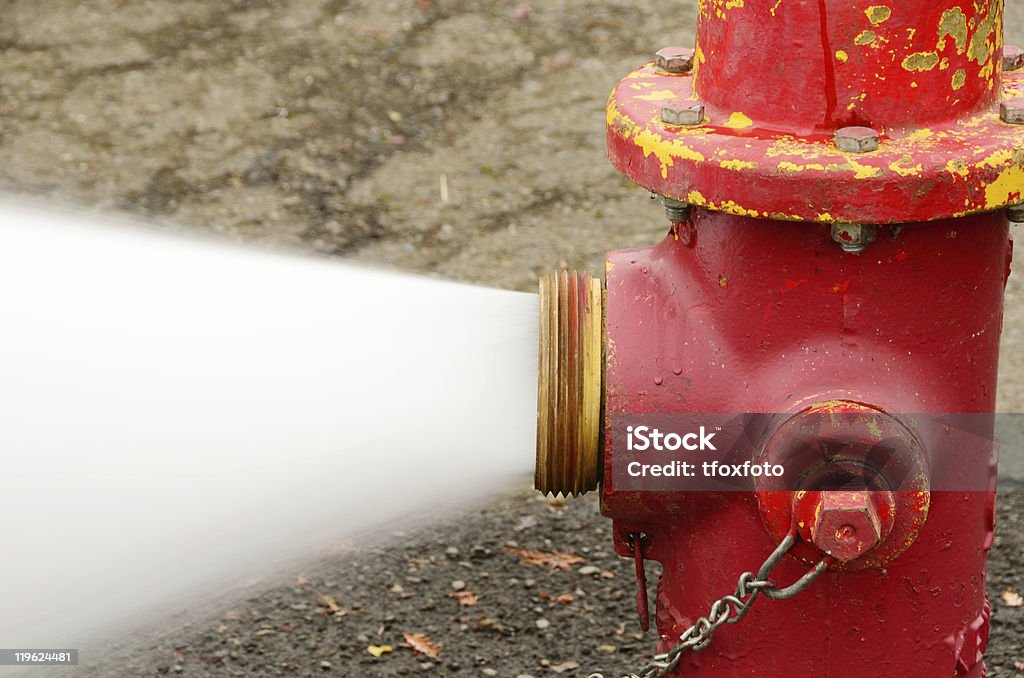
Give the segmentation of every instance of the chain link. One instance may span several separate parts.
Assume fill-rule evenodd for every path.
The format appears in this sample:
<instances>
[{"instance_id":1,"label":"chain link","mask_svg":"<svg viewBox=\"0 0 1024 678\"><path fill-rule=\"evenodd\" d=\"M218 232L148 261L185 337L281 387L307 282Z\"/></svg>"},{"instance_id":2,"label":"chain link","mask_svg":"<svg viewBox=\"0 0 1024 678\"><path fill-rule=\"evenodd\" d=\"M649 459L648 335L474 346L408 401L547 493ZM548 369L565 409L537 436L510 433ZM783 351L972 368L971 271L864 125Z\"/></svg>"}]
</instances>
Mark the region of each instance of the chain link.
<instances>
[{"instance_id":1,"label":"chain link","mask_svg":"<svg viewBox=\"0 0 1024 678\"><path fill-rule=\"evenodd\" d=\"M791 598L804 590L827 569L831 562L830 558L823 559L792 585L781 589L768 577L796 541L795 532L790 532L766 560L756 573L748 572L741 574L734 592L715 601L707 615L698 619L680 635L679 641L669 652L656 655L653 660L637 673L632 673L623 678L664 678L677 667L684 654L690 651L699 652L710 644L716 631L724 624L735 624L744 618L757 598L762 594L771 599L778 600ZM588 678L604 678L600 673L594 673Z\"/></svg>"}]
</instances>

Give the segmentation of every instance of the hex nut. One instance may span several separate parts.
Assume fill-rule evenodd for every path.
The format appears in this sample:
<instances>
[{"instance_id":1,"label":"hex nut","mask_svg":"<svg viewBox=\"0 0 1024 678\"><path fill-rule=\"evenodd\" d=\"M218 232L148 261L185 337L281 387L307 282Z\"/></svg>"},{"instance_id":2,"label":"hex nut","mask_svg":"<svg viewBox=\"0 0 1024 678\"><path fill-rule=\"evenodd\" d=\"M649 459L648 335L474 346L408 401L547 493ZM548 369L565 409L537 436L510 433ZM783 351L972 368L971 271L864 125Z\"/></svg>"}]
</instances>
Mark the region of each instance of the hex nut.
<instances>
[{"instance_id":1,"label":"hex nut","mask_svg":"<svg viewBox=\"0 0 1024 678\"><path fill-rule=\"evenodd\" d=\"M667 197L662 197L661 201L665 209L666 216L671 223L680 223L688 220L692 212L692 205Z\"/></svg>"},{"instance_id":2,"label":"hex nut","mask_svg":"<svg viewBox=\"0 0 1024 678\"><path fill-rule=\"evenodd\" d=\"M693 67L695 50L691 48L677 47L666 47L656 51L655 58L655 64L659 70L671 74L684 74L690 72Z\"/></svg>"},{"instance_id":3,"label":"hex nut","mask_svg":"<svg viewBox=\"0 0 1024 678\"><path fill-rule=\"evenodd\" d=\"M699 125L703 123L705 114L705 109L703 104L695 104L690 106L682 108L663 107L661 111L661 119L664 123L672 125L691 126Z\"/></svg>"},{"instance_id":4,"label":"hex nut","mask_svg":"<svg viewBox=\"0 0 1024 678\"><path fill-rule=\"evenodd\" d=\"M1003 49L1003 72L1017 71L1024 66L1024 50L1017 46L1006 44Z\"/></svg>"},{"instance_id":5,"label":"hex nut","mask_svg":"<svg viewBox=\"0 0 1024 678\"><path fill-rule=\"evenodd\" d=\"M877 234L877 227L870 224L847 224L833 223L831 229L832 239L846 252L853 254L861 254L871 242L875 241Z\"/></svg>"},{"instance_id":6,"label":"hex nut","mask_svg":"<svg viewBox=\"0 0 1024 678\"><path fill-rule=\"evenodd\" d=\"M851 126L837 129L834 136L836 147L842 151L852 153L865 153L877 150L879 146L879 133L870 128L861 126Z\"/></svg>"},{"instance_id":7,"label":"hex nut","mask_svg":"<svg viewBox=\"0 0 1024 678\"><path fill-rule=\"evenodd\" d=\"M1020 98L1013 98L1001 102L1000 107L1000 117L1003 122L1017 125L1024 124L1024 99Z\"/></svg>"},{"instance_id":8,"label":"hex nut","mask_svg":"<svg viewBox=\"0 0 1024 678\"><path fill-rule=\"evenodd\" d=\"M824 552L842 562L847 562L855 559L866 553L879 544L882 538L881 522L874 502L869 491L822 491L811 532L813 543Z\"/></svg>"}]
</instances>

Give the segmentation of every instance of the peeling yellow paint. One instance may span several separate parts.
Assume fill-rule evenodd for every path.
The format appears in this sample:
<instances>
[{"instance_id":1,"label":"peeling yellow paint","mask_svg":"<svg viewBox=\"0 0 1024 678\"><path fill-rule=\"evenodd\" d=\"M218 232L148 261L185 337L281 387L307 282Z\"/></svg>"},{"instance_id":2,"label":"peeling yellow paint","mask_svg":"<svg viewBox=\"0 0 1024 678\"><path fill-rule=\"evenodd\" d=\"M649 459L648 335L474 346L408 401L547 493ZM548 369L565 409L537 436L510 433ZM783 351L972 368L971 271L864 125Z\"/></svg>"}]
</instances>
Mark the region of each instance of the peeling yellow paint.
<instances>
[{"instance_id":1,"label":"peeling yellow paint","mask_svg":"<svg viewBox=\"0 0 1024 678\"><path fill-rule=\"evenodd\" d=\"M779 7L781 4L782 0L777 0L773 7L770 8L770 12L773 17L776 16L776 12Z\"/></svg>"},{"instance_id":2,"label":"peeling yellow paint","mask_svg":"<svg viewBox=\"0 0 1024 678\"><path fill-rule=\"evenodd\" d=\"M719 162L719 164L722 168L740 171L746 169L755 169L758 163L736 159L732 159L730 160L724 160Z\"/></svg>"},{"instance_id":3,"label":"peeling yellow paint","mask_svg":"<svg viewBox=\"0 0 1024 678\"><path fill-rule=\"evenodd\" d=\"M963 69L958 69L954 74L952 78L951 84L953 90L957 90L961 89L964 85L966 81L966 71Z\"/></svg>"},{"instance_id":4,"label":"peeling yellow paint","mask_svg":"<svg viewBox=\"0 0 1024 678\"><path fill-rule=\"evenodd\" d=\"M854 179L864 179L873 178L881 175L883 171L881 168L863 164L851 159L847 161L849 165L854 171Z\"/></svg>"},{"instance_id":5,"label":"peeling yellow paint","mask_svg":"<svg viewBox=\"0 0 1024 678\"><path fill-rule=\"evenodd\" d=\"M1001 149L991 154L985 158L975 163L975 166L982 169L989 168L994 168L1006 165L1013 161L1013 152L1007 149Z\"/></svg>"},{"instance_id":6,"label":"peeling yellow paint","mask_svg":"<svg viewBox=\"0 0 1024 678\"><path fill-rule=\"evenodd\" d=\"M835 54L836 59L840 63L846 63L848 59L848 55L845 51L841 50L837 50Z\"/></svg>"},{"instance_id":7,"label":"peeling yellow paint","mask_svg":"<svg viewBox=\"0 0 1024 678\"><path fill-rule=\"evenodd\" d=\"M630 88L637 91L642 91L654 87L656 83L650 82L642 82L638 83L631 83Z\"/></svg>"},{"instance_id":8,"label":"peeling yellow paint","mask_svg":"<svg viewBox=\"0 0 1024 678\"><path fill-rule=\"evenodd\" d=\"M871 44L876 38L876 35L873 31L865 30L856 36L854 40L855 44L863 46Z\"/></svg>"},{"instance_id":9,"label":"peeling yellow paint","mask_svg":"<svg viewBox=\"0 0 1024 678\"><path fill-rule=\"evenodd\" d=\"M732 113L728 119L723 124L725 127L735 129L743 129L748 128L753 124L751 119L741 112L736 111Z\"/></svg>"},{"instance_id":10,"label":"peeling yellow paint","mask_svg":"<svg viewBox=\"0 0 1024 678\"><path fill-rule=\"evenodd\" d=\"M990 2L986 16L979 23L969 42L968 57L980 66L990 59L995 48L994 41L990 42L989 38L995 29L996 18L1001 15L1002 2Z\"/></svg>"},{"instance_id":11,"label":"peeling yellow paint","mask_svg":"<svg viewBox=\"0 0 1024 678\"><path fill-rule=\"evenodd\" d=\"M992 78L994 70L994 60L989 59L985 64L979 71L978 76L980 78L989 80L989 88L991 89L993 83Z\"/></svg>"},{"instance_id":12,"label":"peeling yellow paint","mask_svg":"<svg viewBox=\"0 0 1024 678\"><path fill-rule=\"evenodd\" d=\"M650 101L665 101L677 98L677 94L671 90L658 90L647 94L637 95L635 98L639 100Z\"/></svg>"},{"instance_id":13,"label":"peeling yellow paint","mask_svg":"<svg viewBox=\"0 0 1024 678\"><path fill-rule=\"evenodd\" d=\"M829 223L834 221L832 215L827 212L822 213L818 213L817 217L819 221Z\"/></svg>"},{"instance_id":14,"label":"peeling yellow paint","mask_svg":"<svg viewBox=\"0 0 1024 678\"><path fill-rule=\"evenodd\" d=\"M969 174L969 169L963 161L958 159L953 159L946 163L946 169L953 175L959 176L962 178L966 178Z\"/></svg>"},{"instance_id":15,"label":"peeling yellow paint","mask_svg":"<svg viewBox=\"0 0 1024 678\"><path fill-rule=\"evenodd\" d=\"M938 28L938 37L937 50L942 51L946 48L947 37L952 37L955 42L958 54L963 54L967 45L967 19L961 8L955 7L944 12L940 20Z\"/></svg>"},{"instance_id":16,"label":"peeling yellow paint","mask_svg":"<svg viewBox=\"0 0 1024 678\"><path fill-rule=\"evenodd\" d=\"M935 134L932 129L925 127L917 129L904 137L906 141L917 142L931 137Z\"/></svg>"},{"instance_id":17,"label":"peeling yellow paint","mask_svg":"<svg viewBox=\"0 0 1024 678\"><path fill-rule=\"evenodd\" d=\"M934 69L939 63L939 56L934 52L916 52L906 57L902 62L902 67L908 71L926 71Z\"/></svg>"},{"instance_id":18,"label":"peeling yellow paint","mask_svg":"<svg viewBox=\"0 0 1024 678\"><path fill-rule=\"evenodd\" d=\"M669 169L677 159L699 162L706 160L703 154L687 146L678 139L668 141L661 136L647 129L639 129L633 136L633 141L643 152L646 158L653 154L657 157L661 164L663 178L667 178Z\"/></svg>"},{"instance_id":19,"label":"peeling yellow paint","mask_svg":"<svg viewBox=\"0 0 1024 678\"><path fill-rule=\"evenodd\" d=\"M819 163L811 163L803 165L798 164L788 161L782 161L778 163L777 168L785 172L801 172L810 169L820 171L825 171L826 167Z\"/></svg>"},{"instance_id":20,"label":"peeling yellow paint","mask_svg":"<svg viewBox=\"0 0 1024 678\"><path fill-rule=\"evenodd\" d=\"M881 5L869 6L865 12L865 13L869 20L873 25L877 25L886 21L891 17L892 11L888 6Z\"/></svg>"},{"instance_id":21,"label":"peeling yellow paint","mask_svg":"<svg viewBox=\"0 0 1024 678\"><path fill-rule=\"evenodd\" d=\"M895 172L902 177L919 175L923 172L923 167L921 163L910 166L905 166L900 163L907 163L912 162L913 159L909 156L905 156L899 160L889 164L889 169Z\"/></svg>"}]
</instances>

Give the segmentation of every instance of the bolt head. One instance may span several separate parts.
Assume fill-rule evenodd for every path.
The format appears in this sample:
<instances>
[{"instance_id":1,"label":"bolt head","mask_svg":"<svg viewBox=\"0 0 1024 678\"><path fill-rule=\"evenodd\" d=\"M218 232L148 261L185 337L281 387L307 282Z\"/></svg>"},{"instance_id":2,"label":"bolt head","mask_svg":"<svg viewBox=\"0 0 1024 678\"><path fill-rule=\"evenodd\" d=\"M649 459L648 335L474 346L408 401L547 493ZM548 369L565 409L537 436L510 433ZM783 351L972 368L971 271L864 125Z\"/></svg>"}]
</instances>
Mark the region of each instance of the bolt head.
<instances>
[{"instance_id":1,"label":"bolt head","mask_svg":"<svg viewBox=\"0 0 1024 678\"><path fill-rule=\"evenodd\" d=\"M879 133L870 128L861 126L851 126L838 129L834 137L836 147L842 151L852 153L865 153L877 150L879 146Z\"/></svg>"},{"instance_id":2,"label":"bolt head","mask_svg":"<svg viewBox=\"0 0 1024 678\"><path fill-rule=\"evenodd\" d=\"M877 229L874 225L866 224L844 224L836 223L831 226L831 234L834 241L839 244L844 251L854 254L861 254L868 245L876 239Z\"/></svg>"},{"instance_id":3,"label":"bolt head","mask_svg":"<svg viewBox=\"0 0 1024 678\"><path fill-rule=\"evenodd\" d=\"M1024 124L1024 98L1014 98L1003 101L1000 105L1000 117L1003 122L1017 125Z\"/></svg>"},{"instance_id":4,"label":"bolt head","mask_svg":"<svg viewBox=\"0 0 1024 678\"><path fill-rule=\"evenodd\" d=\"M670 125L693 126L702 124L705 116L705 109L703 104L696 104L681 108L667 107L662 108L661 113L661 120L665 123Z\"/></svg>"},{"instance_id":5,"label":"bolt head","mask_svg":"<svg viewBox=\"0 0 1024 678\"><path fill-rule=\"evenodd\" d=\"M673 74L684 74L690 72L693 67L695 49L690 48L678 47L665 47L655 53L655 63L658 69L666 73Z\"/></svg>"},{"instance_id":6,"label":"bolt head","mask_svg":"<svg viewBox=\"0 0 1024 678\"><path fill-rule=\"evenodd\" d=\"M1005 72L1018 70L1024 66L1024 49L1017 46L1006 44L1003 49L1003 71Z\"/></svg>"},{"instance_id":7,"label":"bolt head","mask_svg":"<svg viewBox=\"0 0 1024 678\"><path fill-rule=\"evenodd\" d=\"M857 558L866 553L879 544L882 539L882 529L875 501L870 491L823 491L817 507L815 521L812 527L811 534L813 543L824 552L842 562L848 562Z\"/></svg>"},{"instance_id":8,"label":"bolt head","mask_svg":"<svg viewBox=\"0 0 1024 678\"><path fill-rule=\"evenodd\" d=\"M1024 203L1019 203L1018 204L1006 206L1006 212L1008 220L1014 223L1024 223Z\"/></svg>"}]
</instances>

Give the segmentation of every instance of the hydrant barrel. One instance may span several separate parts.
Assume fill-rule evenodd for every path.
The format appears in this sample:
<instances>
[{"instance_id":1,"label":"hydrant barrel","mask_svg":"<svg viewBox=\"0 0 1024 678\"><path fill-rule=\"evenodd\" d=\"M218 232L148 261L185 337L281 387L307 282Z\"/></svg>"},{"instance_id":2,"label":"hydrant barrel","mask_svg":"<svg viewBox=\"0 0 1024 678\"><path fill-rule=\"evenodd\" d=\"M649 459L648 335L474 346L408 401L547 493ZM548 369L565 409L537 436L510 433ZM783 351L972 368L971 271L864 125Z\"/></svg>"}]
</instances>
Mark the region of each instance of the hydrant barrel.
<instances>
[{"instance_id":1,"label":"hydrant barrel","mask_svg":"<svg viewBox=\"0 0 1024 678\"><path fill-rule=\"evenodd\" d=\"M693 90L714 117L727 118L738 113L752 121L752 126L804 135L832 132L839 127L858 125L888 129L948 123L988 109L999 96L1003 44L1000 0L973 2L936 2L932 0L885 2L878 0L799 0L795 2L702 2L698 18Z\"/></svg>"}]
</instances>

